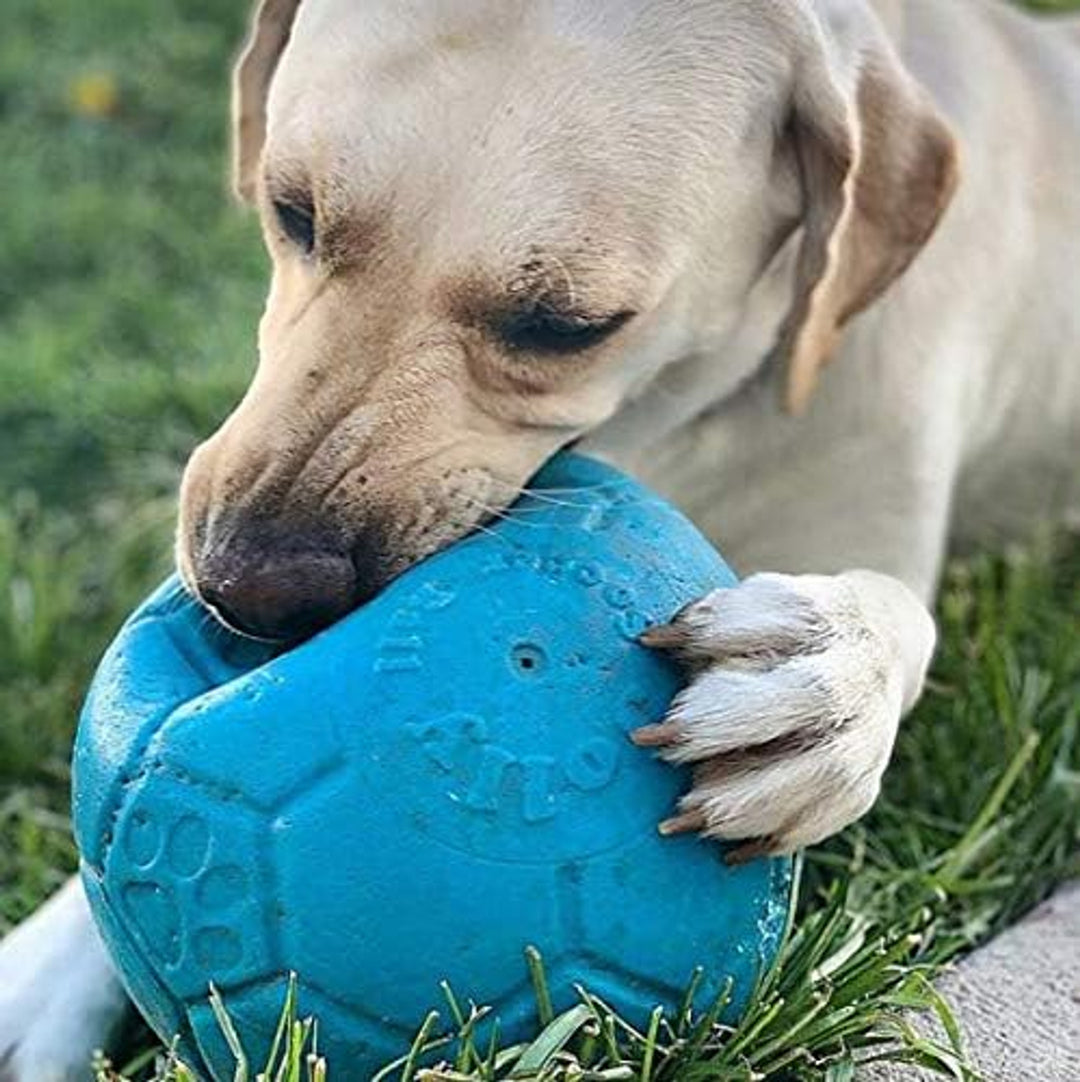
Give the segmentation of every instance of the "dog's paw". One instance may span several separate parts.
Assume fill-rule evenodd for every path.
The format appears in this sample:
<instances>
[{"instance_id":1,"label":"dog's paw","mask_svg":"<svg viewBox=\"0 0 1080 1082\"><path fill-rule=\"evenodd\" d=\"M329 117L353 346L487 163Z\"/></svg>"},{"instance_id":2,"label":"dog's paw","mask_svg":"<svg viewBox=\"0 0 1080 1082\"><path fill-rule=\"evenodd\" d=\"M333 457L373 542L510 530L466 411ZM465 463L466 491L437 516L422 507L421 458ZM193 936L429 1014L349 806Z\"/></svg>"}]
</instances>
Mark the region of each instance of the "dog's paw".
<instances>
[{"instance_id":1,"label":"dog's paw","mask_svg":"<svg viewBox=\"0 0 1080 1082\"><path fill-rule=\"evenodd\" d=\"M0 943L0 1082L87 1082L91 1077L92 1053L103 1046L124 1013L124 993L93 926L80 884L74 879L42 908Z\"/></svg>"},{"instance_id":2,"label":"dog's paw","mask_svg":"<svg viewBox=\"0 0 1080 1082\"><path fill-rule=\"evenodd\" d=\"M632 736L639 746L655 748L672 763L694 764L694 785L675 816L660 826L663 833L695 832L743 844L727 854L732 863L765 854L787 853L831 836L864 814L876 800L903 710L918 694L934 644L933 622L919 602L897 581L865 571L835 576L756 575L733 589L720 590L683 610L671 624L646 632L643 643L674 654L694 674L690 685L676 698L665 721L639 730Z\"/></svg>"}]
</instances>

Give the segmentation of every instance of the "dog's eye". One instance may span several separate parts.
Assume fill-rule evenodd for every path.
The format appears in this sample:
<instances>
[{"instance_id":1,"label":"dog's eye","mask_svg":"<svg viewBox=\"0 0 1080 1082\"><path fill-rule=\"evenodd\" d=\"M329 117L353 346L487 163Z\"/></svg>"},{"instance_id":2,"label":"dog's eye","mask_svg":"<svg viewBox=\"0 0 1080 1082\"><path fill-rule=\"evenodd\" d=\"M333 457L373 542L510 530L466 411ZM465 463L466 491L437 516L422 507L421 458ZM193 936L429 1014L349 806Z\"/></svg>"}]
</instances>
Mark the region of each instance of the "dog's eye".
<instances>
[{"instance_id":1,"label":"dog's eye","mask_svg":"<svg viewBox=\"0 0 1080 1082\"><path fill-rule=\"evenodd\" d=\"M627 311L604 317L594 317L562 312L538 303L528 310L508 316L499 321L498 331L503 342L513 351L557 355L570 354L583 351L598 344L612 335L634 315Z\"/></svg>"},{"instance_id":2,"label":"dog's eye","mask_svg":"<svg viewBox=\"0 0 1080 1082\"><path fill-rule=\"evenodd\" d=\"M306 254L311 254L315 245L315 211L312 205L297 201L289 202L274 200L273 207L279 223L286 236Z\"/></svg>"}]
</instances>

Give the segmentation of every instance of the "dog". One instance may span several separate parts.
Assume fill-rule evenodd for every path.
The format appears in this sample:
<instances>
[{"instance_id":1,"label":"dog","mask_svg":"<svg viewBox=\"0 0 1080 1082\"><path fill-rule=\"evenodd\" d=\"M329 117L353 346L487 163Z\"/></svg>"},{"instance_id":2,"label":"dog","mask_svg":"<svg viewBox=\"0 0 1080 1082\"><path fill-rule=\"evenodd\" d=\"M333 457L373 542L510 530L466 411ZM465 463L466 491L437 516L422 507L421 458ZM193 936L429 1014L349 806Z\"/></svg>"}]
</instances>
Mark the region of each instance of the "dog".
<instances>
[{"instance_id":1,"label":"dog","mask_svg":"<svg viewBox=\"0 0 1080 1082\"><path fill-rule=\"evenodd\" d=\"M734 859L791 851L837 833L873 805L901 719L919 697L936 639L930 605L948 544L994 543L1080 509L1080 49L1080 20L1034 18L991 0L387 0L262 0L234 79L235 173L239 193L257 207L274 267L253 383L234 414L191 458L181 488L177 557L186 586L227 624L272 641L304 637L362 603L408 566L503 512L544 459L569 443L629 470L682 506L722 547L744 581L693 604L645 641L688 662L692 678L667 715L634 735L640 746L695 768L693 788L661 828L735 841ZM74 881L0 946L0 1077L6 1082L58 1082L84 1077L87 1057L122 1010L123 997Z\"/></svg>"}]
</instances>

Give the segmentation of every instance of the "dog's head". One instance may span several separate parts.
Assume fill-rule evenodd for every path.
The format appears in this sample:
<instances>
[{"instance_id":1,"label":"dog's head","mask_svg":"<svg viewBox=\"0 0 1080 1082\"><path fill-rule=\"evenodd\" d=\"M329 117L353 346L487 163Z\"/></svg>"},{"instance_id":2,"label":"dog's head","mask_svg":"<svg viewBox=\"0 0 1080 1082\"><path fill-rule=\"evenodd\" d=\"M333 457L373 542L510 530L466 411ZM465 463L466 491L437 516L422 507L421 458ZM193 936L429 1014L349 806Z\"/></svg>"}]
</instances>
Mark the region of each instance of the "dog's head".
<instances>
[{"instance_id":1,"label":"dog's head","mask_svg":"<svg viewBox=\"0 0 1080 1082\"><path fill-rule=\"evenodd\" d=\"M796 0L446 0L436 3L389 0L261 0L235 79L236 175L239 192L259 208L274 276L259 334L259 367L247 395L221 429L195 452L184 477L178 551L184 580L225 620L254 635L289 639L315 630L373 594L404 568L505 509L534 470L556 449L603 424L666 365L709 349L724 367L723 343L744 320L748 294L780 252L791 251L774 333L791 412L801 409L843 323L882 293L928 239L953 187L953 141L859 2L817 4ZM731 360L730 386L747 375Z\"/></svg>"}]
</instances>

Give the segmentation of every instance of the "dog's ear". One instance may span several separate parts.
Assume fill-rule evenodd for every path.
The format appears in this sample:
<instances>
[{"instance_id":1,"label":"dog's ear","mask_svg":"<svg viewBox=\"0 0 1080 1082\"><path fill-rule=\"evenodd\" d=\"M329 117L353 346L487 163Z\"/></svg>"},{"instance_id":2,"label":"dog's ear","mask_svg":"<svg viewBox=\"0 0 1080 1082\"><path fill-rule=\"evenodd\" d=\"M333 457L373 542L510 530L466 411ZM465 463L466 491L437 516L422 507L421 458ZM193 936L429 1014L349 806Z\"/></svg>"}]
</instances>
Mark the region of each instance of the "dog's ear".
<instances>
[{"instance_id":1,"label":"dog's ear","mask_svg":"<svg viewBox=\"0 0 1080 1082\"><path fill-rule=\"evenodd\" d=\"M951 131L891 49L879 27L867 30L852 19L835 34L822 22L807 43L795 74L790 130L803 196L803 232L797 260L795 300L779 336L778 351L787 368L784 408L795 415L806 409L821 369L835 350L844 324L876 300L909 265L930 238L953 195L959 178L957 145Z\"/></svg>"},{"instance_id":2,"label":"dog's ear","mask_svg":"<svg viewBox=\"0 0 1080 1082\"><path fill-rule=\"evenodd\" d=\"M295 15L301 0L258 0L254 10L249 35L234 69L232 105L233 123L233 182L236 193L243 201L252 202L255 194L257 172L266 132L266 102L270 84L281 54L289 39Z\"/></svg>"}]
</instances>

